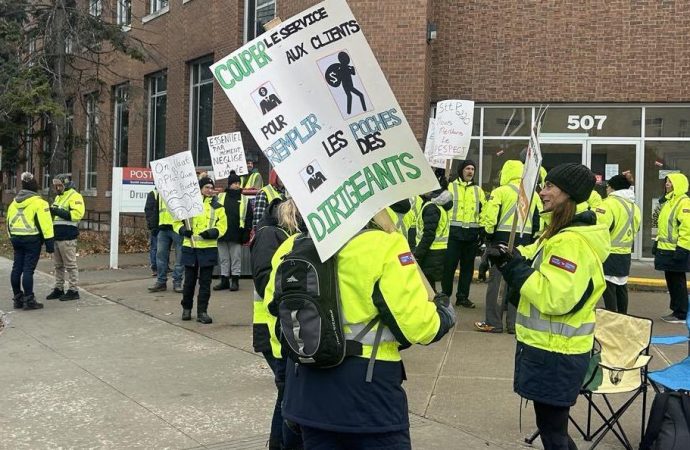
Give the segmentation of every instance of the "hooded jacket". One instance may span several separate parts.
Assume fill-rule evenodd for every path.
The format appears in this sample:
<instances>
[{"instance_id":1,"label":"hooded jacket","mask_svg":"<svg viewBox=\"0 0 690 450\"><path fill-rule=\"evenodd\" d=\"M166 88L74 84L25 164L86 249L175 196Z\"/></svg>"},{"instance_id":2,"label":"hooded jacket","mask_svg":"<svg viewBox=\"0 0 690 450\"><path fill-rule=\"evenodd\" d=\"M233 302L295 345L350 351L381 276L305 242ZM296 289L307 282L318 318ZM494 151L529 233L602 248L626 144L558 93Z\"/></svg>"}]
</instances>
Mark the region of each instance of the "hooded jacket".
<instances>
[{"instance_id":1,"label":"hooded jacket","mask_svg":"<svg viewBox=\"0 0 690 450\"><path fill-rule=\"evenodd\" d=\"M611 251L609 256L604 262L604 273L608 276L624 277L629 275L631 262L631 251L635 236L640 229L641 213L635 202L635 192L631 189L620 189L611 193L594 209L600 222L608 227L611 239Z\"/></svg>"},{"instance_id":2,"label":"hooded jacket","mask_svg":"<svg viewBox=\"0 0 690 450\"><path fill-rule=\"evenodd\" d=\"M501 169L500 186L493 190L483 207L479 222L484 228L489 240L493 242L508 242L514 217L517 212L518 192L524 164L516 160L507 160ZM539 212L542 206L539 196L535 193L532 200L531 214L528 218L523 236L516 234L516 244L528 244L539 229Z\"/></svg>"},{"instance_id":3,"label":"hooded jacket","mask_svg":"<svg viewBox=\"0 0 690 450\"><path fill-rule=\"evenodd\" d=\"M424 273L431 276L435 279L441 280L443 273L443 268L445 257L445 249L434 249L432 245L437 241L444 239L447 247L447 243L449 231L448 211L452 206L452 198L448 191L432 194L431 198L425 196L426 201L421 208L420 215L417 220L417 243L414 251L414 255Z\"/></svg>"},{"instance_id":4,"label":"hooded jacket","mask_svg":"<svg viewBox=\"0 0 690 450\"><path fill-rule=\"evenodd\" d=\"M52 250L54 234L53 226L48 203L44 200L35 192L21 188L13 201L8 208L6 224L9 236L14 239L41 244L44 240L47 248Z\"/></svg>"},{"instance_id":5,"label":"hooded jacket","mask_svg":"<svg viewBox=\"0 0 690 450\"><path fill-rule=\"evenodd\" d=\"M528 399L558 406L570 406L575 402L585 375L594 338L595 313L594 309L606 286L602 265L610 250L610 235L606 224L598 224L596 214L590 210L576 214L572 223L552 237L518 249L519 253L500 270L509 287L519 292L516 322L516 335L518 342L515 367L514 388L518 394Z\"/></svg>"},{"instance_id":6,"label":"hooded jacket","mask_svg":"<svg viewBox=\"0 0 690 450\"><path fill-rule=\"evenodd\" d=\"M682 173L671 173L667 178L673 184L673 190L664 196L665 200L659 213L658 222L657 249L655 256L655 270L686 272L690 272L690 199L687 194L688 188L688 179Z\"/></svg>"}]
</instances>

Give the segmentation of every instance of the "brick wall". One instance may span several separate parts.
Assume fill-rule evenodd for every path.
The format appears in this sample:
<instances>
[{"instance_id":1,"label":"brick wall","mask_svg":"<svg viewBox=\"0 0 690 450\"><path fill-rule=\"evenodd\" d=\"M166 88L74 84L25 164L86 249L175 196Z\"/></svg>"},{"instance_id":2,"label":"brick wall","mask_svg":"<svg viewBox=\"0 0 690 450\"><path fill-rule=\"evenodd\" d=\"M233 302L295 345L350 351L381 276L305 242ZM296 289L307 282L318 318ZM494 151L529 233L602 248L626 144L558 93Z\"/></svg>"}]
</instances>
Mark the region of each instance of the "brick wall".
<instances>
[{"instance_id":1,"label":"brick wall","mask_svg":"<svg viewBox=\"0 0 690 450\"><path fill-rule=\"evenodd\" d=\"M479 102L673 102L690 100L690 48L687 44L687 37L690 32L690 3L683 1L629 1L625 0L589 1L516 1L494 0L451 2L436 0L434 4L434 19L438 26L438 38L433 44L433 80L432 101L453 97L471 98Z\"/></svg>"}]
</instances>

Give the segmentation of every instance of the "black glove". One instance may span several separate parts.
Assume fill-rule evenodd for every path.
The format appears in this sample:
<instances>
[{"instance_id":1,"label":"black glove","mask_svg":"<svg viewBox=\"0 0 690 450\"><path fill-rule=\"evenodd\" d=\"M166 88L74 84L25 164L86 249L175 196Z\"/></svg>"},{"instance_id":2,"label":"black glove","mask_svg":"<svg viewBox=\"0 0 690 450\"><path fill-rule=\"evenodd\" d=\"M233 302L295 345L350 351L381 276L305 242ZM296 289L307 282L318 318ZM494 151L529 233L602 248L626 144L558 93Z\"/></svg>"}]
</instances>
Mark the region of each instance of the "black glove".
<instances>
[{"instance_id":1,"label":"black glove","mask_svg":"<svg viewBox=\"0 0 690 450\"><path fill-rule=\"evenodd\" d=\"M201 232L200 235L203 239L216 239L219 237L219 233L217 229L213 228L209 229L208 229Z\"/></svg>"},{"instance_id":2,"label":"black glove","mask_svg":"<svg viewBox=\"0 0 690 450\"><path fill-rule=\"evenodd\" d=\"M500 242L493 244L487 248L486 252L488 260L490 261L491 265L496 266L500 270L513 258L513 254L509 251L508 246L505 242Z\"/></svg>"},{"instance_id":3,"label":"black glove","mask_svg":"<svg viewBox=\"0 0 690 450\"><path fill-rule=\"evenodd\" d=\"M65 209L58 207L52 206L51 205L50 210L52 214L66 220L71 220L71 215L69 211Z\"/></svg>"},{"instance_id":4,"label":"black glove","mask_svg":"<svg viewBox=\"0 0 690 450\"><path fill-rule=\"evenodd\" d=\"M437 333L432 342L436 342L442 338L446 333L452 329L456 321L456 313L454 309L450 304L450 300L446 294L440 292L435 295L434 300L440 320L440 325Z\"/></svg>"},{"instance_id":5,"label":"black glove","mask_svg":"<svg viewBox=\"0 0 690 450\"><path fill-rule=\"evenodd\" d=\"M183 225L179 230L178 232L180 236L185 237L191 238L193 233L192 231L187 229L186 226Z\"/></svg>"},{"instance_id":6,"label":"black glove","mask_svg":"<svg viewBox=\"0 0 690 450\"><path fill-rule=\"evenodd\" d=\"M652 252L651 250L652 255L656 255L657 250L658 246L658 244L656 240L654 242L653 240Z\"/></svg>"},{"instance_id":7,"label":"black glove","mask_svg":"<svg viewBox=\"0 0 690 450\"><path fill-rule=\"evenodd\" d=\"M54 241L51 237L51 239L46 239L44 245L45 243L46 253L52 254L53 252L54 254Z\"/></svg>"}]
</instances>

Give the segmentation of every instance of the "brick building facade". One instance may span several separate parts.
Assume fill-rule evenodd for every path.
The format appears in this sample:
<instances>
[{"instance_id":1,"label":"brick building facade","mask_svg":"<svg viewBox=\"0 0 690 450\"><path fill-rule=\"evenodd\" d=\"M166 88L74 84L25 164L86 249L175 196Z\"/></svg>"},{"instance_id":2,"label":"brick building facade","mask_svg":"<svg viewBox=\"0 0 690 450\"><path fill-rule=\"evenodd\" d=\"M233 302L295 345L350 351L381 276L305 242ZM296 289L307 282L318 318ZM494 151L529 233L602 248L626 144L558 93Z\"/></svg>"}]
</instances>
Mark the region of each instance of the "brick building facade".
<instances>
[{"instance_id":1,"label":"brick building facade","mask_svg":"<svg viewBox=\"0 0 690 450\"><path fill-rule=\"evenodd\" d=\"M479 161L481 183L491 188L503 159L516 157L528 138L528 132L536 110L541 104L551 104L544 128L545 166L563 160L582 160L603 177L614 169L633 170L637 177L641 206L647 218L659 192L657 170L690 170L690 103L690 71L690 47L685 42L690 29L690 3L681 1L542 1L348 0L419 142L423 143L430 114L436 101L451 98L473 99L476 105L471 156ZM131 0L131 32L149 43L153 52L145 64L119 58L113 63L119 76L110 78L98 94L99 136L105 150L98 154L94 189L85 189L85 148L75 148L71 169L91 211L107 211L110 207L109 195L116 128L116 87L127 86L126 165L144 167L155 154L151 148L152 76L165 74L165 112L156 119L163 120L164 152L170 154L195 147L194 136L241 130L248 152L261 153L217 83L204 94L212 106L212 114L201 123L197 115L210 113L195 103L195 69L202 78L203 65L219 59L241 46L254 27L275 15L285 19L319 2L313 0ZM11 174L5 173L3 201L6 205L12 196ZM76 107L74 124L82 130L86 122L84 109ZM653 232L648 219L641 234L645 239ZM105 21L116 16L104 6ZM266 172L269 164L261 157L260 166ZM40 176L41 168L34 164L33 171ZM195 133L197 123L203 130Z\"/></svg>"}]
</instances>

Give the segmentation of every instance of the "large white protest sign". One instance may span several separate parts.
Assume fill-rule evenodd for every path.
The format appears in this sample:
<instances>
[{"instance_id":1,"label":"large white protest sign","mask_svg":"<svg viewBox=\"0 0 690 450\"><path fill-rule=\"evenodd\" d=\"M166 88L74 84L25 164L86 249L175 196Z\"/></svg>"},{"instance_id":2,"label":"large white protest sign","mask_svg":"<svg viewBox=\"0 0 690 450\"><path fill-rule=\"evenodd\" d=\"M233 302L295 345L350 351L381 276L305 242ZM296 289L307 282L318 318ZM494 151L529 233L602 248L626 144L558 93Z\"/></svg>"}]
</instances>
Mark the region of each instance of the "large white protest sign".
<instances>
[{"instance_id":1,"label":"large white protest sign","mask_svg":"<svg viewBox=\"0 0 690 450\"><path fill-rule=\"evenodd\" d=\"M519 189L517 210L518 214L518 228L522 236L532 208L532 202L540 176L540 172L542 161L542 155L538 139L541 129L541 122L545 110L540 112L538 119L532 129L528 146Z\"/></svg>"},{"instance_id":2,"label":"large white protest sign","mask_svg":"<svg viewBox=\"0 0 690 450\"><path fill-rule=\"evenodd\" d=\"M150 162L156 188L164 200L169 212L177 220L187 219L203 213L203 202L199 186L194 163L191 151L186 151Z\"/></svg>"},{"instance_id":3,"label":"large white protest sign","mask_svg":"<svg viewBox=\"0 0 690 450\"><path fill-rule=\"evenodd\" d=\"M472 132L474 108L474 102L467 100L446 100L437 103L435 121L435 154L449 159L465 159L469 150Z\"/></svg>"},{"instance_id":4,"label":"large white protest sign","mask_svg":"<svg viewBox=\"0 0 690 450\"><path fill-rule=\"evenodd\" d=\"M211 66L214 75L264 153L293 197L309 229L321 258L325 259L332 255L365 225L374 214L391 203L438 188L438 184L356 20L345 1L327 0L285 21Z\"/></svg>"},{"instance_id":5,"label":"large white protest sign","mask_svg":"<svg viewBox=\"0 0 690 450\"><path fill-rule=\"evenodd\" d=\"M220 180L228 177L233 169L237 175L245 175L248 173L245 156L244 149L242 142L241 133L235 132L233 133L227 133L215 136L211 136L207 137L208 145L212 163L215 179Z\"/></svg>"},{"instance_id":6,"label":"large white protest sign","mask_svg":"<svg viewBox=\"0 0 690 450\"><path fill-rule=\"evenodd\" d=\"M432 116L429 120L429 124L427 134L424 151L425 156L430 166L440 168L445 168L446 164L446 158L440 157L435 154L435 120Z\"/></svg>"}]
</instances>

